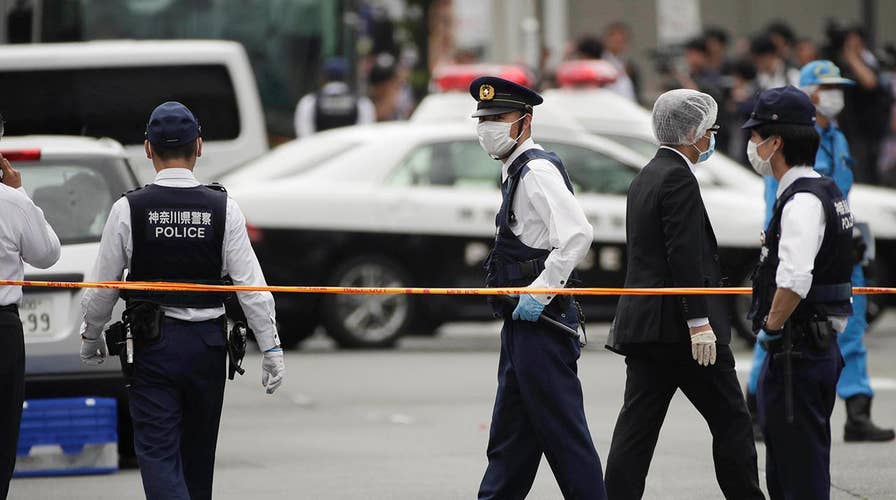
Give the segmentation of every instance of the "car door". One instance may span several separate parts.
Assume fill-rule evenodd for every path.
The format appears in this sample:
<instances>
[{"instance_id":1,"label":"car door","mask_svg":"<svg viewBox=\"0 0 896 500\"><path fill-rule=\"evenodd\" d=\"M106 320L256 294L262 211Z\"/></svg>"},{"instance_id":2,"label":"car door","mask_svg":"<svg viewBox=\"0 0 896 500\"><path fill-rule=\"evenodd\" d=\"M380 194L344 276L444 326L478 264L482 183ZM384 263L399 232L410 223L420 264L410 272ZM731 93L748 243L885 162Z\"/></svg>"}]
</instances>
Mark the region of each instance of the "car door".
<instances>
[{"instance_id":1,"label":"car door","mask_svg":"<svg viewBox=\"0 0 896 500\"><path fill-rule=\"evenodd\" d=\"M603 152L584 145L551 141L542 141L543 148L558 154L564 163L576 192L576 196L594 230L594 240L590 251L576 268L583 287L623 287L626 269L625 224L626 198L629 186L639 170L636 166L627 164ZM613 317L618 296L590 297L582 299L587 317L597 320L608 320Z\"/></svg>"}]
</instances>

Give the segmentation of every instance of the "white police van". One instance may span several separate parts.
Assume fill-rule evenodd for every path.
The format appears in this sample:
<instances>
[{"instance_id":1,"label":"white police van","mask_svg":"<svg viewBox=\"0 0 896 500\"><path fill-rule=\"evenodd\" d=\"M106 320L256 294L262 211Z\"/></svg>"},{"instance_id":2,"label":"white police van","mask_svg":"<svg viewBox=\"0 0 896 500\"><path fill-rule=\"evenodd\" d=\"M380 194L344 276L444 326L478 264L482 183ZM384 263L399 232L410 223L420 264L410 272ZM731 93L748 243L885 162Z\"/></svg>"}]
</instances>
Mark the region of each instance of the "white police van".
<instances>
[{"instance_id":1,"label":"white police van","mask_svg":"<svg viewBox=\"0 0 896 500\"><path fill-rule=\"evenodd\" d=\"M0 94L4 97L2 113L7 121L6 133L12 135L55 134L113 138L124 145L128 157L142 183L150 182L154 174L151 162L146 158L143 145L145 125L150 113L157 105L169 100L181 101L191 109L203 127L203 157L196 173L201 181L215 180L223 173L263 154L268 150L263 113L253 73L243 46L235 42L210 40L140 41L127 40L15 45L0 45Z\"/></svg>"},{"instance_id":2,"label":"white police van","mask_svg":"<svg viewBox=\"0 0 896 500\"><path fill-rule=\"evenodd\" d=\"M124 148L112 139L52 136L6 137L0 141L0 151L22 175L23 187L41 210L61 241L61 258L50 269L39 269L25 265L25 280L40 281L82 282L94 266L104 225L112 205L123 193L138 186L137 180L128 163ZM124 381L117 358L108 358L101 366L85 367L79 362L82 289L25 287L19 312L24 331L26 358L26 398L90 396L113 397L118 399L120 456L128 460L134 456ZM120 301L112 315L113 320L119 319L124 305Z\"/></svg>"}]
</instances>

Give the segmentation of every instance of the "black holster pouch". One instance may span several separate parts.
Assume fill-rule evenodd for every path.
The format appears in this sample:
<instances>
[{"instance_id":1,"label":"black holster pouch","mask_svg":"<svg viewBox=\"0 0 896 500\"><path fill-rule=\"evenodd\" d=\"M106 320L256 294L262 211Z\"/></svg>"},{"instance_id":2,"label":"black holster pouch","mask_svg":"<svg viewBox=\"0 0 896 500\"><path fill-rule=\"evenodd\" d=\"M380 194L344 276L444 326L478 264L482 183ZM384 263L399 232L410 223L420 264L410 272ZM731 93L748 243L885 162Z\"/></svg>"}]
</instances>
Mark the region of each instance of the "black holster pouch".
<instances>
[{"instance_id":1,"label":"black holster pouch","mask_svg":"<svg viewBox=\"0 0 896 500\"><path fill-rule=\"evenodd\" d=\"M134 373L134 363L128 361L127 334L127 326L121 320L109 326L105 333L106 344L110 356L118 356L120 360L120 364L124 378L125 378L126 386L130 387L133 381ZM133 362L133 353L132 351L130 357Z\"/></svg>"},{"instance_id":2,"label":"black holster pouch","mask_svg":"<svg viewBox=\"0 0 896 500\"><path fill-rule=\"evenodd\" d=\"M129 327L134 340L135 347L139 349L156 343L161 339L162 333L162 326L164 319L164 313L159 305L154 303L142 301L130 301L123 313L123 319L126 327Z\"/></svg>"},{"instance_id":3,"label":"black holster pouch","mask_svg":"<svg viewBox=\"0 0 896 500\"><path fill-rule=\"evenodd\" d=\"M247 347L247 340L250 330L244 322L240 321L236 321L231 330L227 342L228 362L228 376L229 380L234 380L236 374L242 375L246 372L241 366Z\"/></svg>"},{"instance_id":4,"label":"black holster pouch","mask_svg":"<svg viewBox=\"0 0 896 500\"><path fill-rule=\"evenodd\" d=\"M824 320L812 321L797 323L794 327L802 341L801 343L810 349L817 352L824 352L828 350L836 338L836 333L830 321Z\"/></svg>"}]
</instances>

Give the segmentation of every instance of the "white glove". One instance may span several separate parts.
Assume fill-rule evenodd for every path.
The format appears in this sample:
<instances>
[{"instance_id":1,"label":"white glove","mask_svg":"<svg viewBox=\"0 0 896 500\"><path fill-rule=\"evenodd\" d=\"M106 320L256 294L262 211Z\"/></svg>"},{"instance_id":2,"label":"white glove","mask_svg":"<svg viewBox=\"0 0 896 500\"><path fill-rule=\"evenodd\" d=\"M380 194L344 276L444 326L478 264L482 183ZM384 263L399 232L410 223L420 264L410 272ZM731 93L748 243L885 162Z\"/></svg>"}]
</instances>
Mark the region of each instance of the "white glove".
<instances>
[{"instance_id":1,"label":"white glove","mask_svg":"<svg viewBox=\"0 0 896 500\"><path fill-rule=\"evenodd\" d=\"M278 348L273 349L265 352L262 367L262 384L265 386L267 394L273 394L281 384L285 375L285 364L282 349Z\"/></svg>"},{"instance_id":2,"label":"white glove","mask_svg":"<svg viewBox=\"0 0 896 500\"><path fill-rule=\"evenodd\" d=\"M711 328L697 333L690 334L690 339L692 347L692 358L702 366L714 365L716 358L716 337Z\"/></svg>"},{"instance_id":3,"label":"white glove","mask_svg":"<svg viewBox=\"0 0 896 500\"><path fill-rule=\"evenodd\" d=\"M107 354L104 336L101 332L99 337L95 339L90 339L83 336L81 338L80 358L83 364L95 366L103 363Z\"/></svg>"}]
</instances>

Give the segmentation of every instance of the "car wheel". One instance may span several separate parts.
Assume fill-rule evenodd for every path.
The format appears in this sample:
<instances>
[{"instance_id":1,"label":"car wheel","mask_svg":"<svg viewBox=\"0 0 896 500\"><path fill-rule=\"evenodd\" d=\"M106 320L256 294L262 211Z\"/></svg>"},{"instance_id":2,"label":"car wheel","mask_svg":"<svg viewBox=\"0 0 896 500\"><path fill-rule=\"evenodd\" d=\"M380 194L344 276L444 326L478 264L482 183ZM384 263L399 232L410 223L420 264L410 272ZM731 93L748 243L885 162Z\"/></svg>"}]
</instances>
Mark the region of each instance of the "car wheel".
<instances>
[{"instance_id":1,"label":"car wheel","mask_svg":"<svg viewBox=\"0 0 896 500\"><path fill-rule=\"evenodd\" d=\"M375 348L392 347L411 323L414 309L412 297L405 295L341 295L334 294L324 297L322 305L322 321L328 333L341 348ZM375 256L364 256L352 260L339 267L333 275L331 283L340 287L406 287L408 282L407 274L401 266L386 258Z\"/></svg>"}]
</instances>

